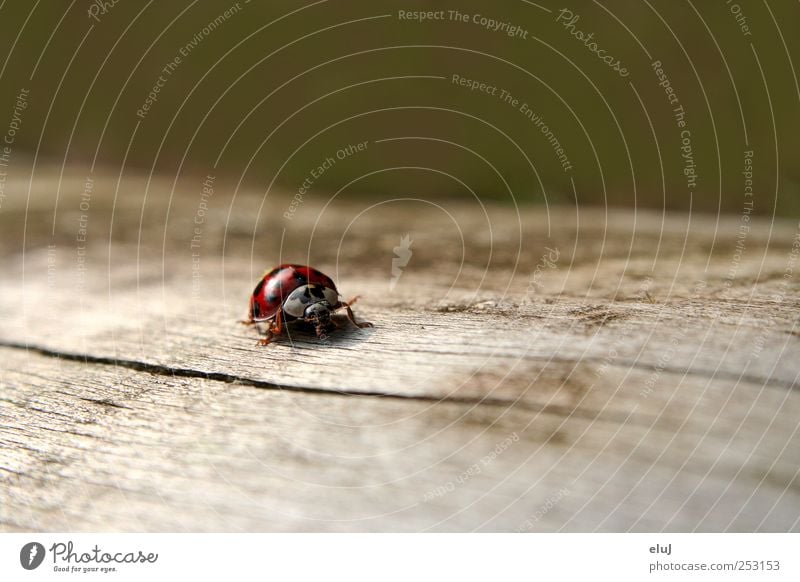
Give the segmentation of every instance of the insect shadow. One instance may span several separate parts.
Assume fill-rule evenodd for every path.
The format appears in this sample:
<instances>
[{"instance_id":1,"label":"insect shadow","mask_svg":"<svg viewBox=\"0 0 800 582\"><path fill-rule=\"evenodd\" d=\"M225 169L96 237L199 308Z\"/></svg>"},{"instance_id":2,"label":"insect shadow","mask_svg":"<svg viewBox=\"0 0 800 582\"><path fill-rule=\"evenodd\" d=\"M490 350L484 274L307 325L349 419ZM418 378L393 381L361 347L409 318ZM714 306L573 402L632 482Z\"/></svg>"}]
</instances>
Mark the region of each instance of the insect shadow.
<instances>
[{"instance_id":1,"label":"insect shadow","mask_svg":"<svg viewBox=\"0 0 800 582\"><path fill-rule=\"evenodd\" d=\"M364 341L370 337L370 328L360 328L353 325L345 315L336 314L331 317L331 326L318 337L314 325L303 321L297 321L287 322L282 335L274 338L271 343L278 345L301 345L305 347L327 347L352 345ZM267 327L259 324L258 329L260 335L267 336Z\"/></svg>"}]
</instances>

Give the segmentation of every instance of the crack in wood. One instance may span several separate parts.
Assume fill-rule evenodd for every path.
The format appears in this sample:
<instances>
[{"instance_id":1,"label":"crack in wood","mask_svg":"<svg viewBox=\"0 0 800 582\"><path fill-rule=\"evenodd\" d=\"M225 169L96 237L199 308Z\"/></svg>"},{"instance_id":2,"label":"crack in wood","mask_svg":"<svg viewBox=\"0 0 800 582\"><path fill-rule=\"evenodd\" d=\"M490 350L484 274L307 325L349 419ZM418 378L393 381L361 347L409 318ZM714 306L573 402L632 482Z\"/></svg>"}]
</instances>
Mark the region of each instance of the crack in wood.
<instances>
[{"instance_id":1,"label":"crack in wood","mask_svg":"<svg viewBox=\"0 0 800 582\"><path fill-rule=\"evenodd\" d=\"M80 400L90 403L114 408L123 409L131 409L131 407L119 404L109 399L97 399L85 398L81 397Z\"/></svg>"},{"instance_id":2,"label":"crack in wood","mask_svg":"<svg viewBox=\"0 0 800 582\"><path fill-rule=\"evenodd\" d=\"M438 402L443 401L464 404L481 404L507 406L516 402L514 399L509 399L470 397L445 397L375 391L321 388L283 384L249 378L222 372L205 372L197 370L143 362L134 360L90 355L59 351L35 345L12 342L0 342L0 348L16 349L32 352L42 356L91 364L115 366L162 376L166 376L205 379L269 390L280 390L334 396L353 396L378 397L394 399ZM125 408L108 402L91 402Z\"/></svg>"}]
</instances>

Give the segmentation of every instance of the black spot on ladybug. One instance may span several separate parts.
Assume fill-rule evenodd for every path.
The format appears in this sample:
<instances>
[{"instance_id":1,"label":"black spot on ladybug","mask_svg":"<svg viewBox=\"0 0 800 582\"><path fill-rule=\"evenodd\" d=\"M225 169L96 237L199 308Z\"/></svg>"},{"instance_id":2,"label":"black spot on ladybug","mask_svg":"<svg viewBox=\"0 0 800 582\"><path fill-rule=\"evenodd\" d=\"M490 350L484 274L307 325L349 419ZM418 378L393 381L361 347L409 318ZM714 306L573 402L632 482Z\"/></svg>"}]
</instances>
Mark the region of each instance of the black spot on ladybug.
<instances>
[{"instance_id":1,"label":"black spot on ladybug","mask_svg":"<svg viewBox=\"0 0 800 582\"><path fill-rule=\"evenodd\" d=\"M258 302L253 302L253 308L252 306L253 316L257 318L260 316L260 307Z\"/></svg>"},{"instance_id":2,"label":"black spot on ladybug","mask_svg":"<svg viewBox=\"0 0 800 582\"><path fill-rule=\"evenodd\" d=\"M277 302L279 298L278 294L271 290L270 291L269 293L268 293L266 298L268 303L272 303Z\"/></svg>"},{"instance_id":3,"label":"black spot on ladybug","mask_svg":"<svg viewBox=\"0 0 800 582\"><path fill-rule=\"evenodd\" d=\"M265 283L265 279L262 278L259 282L254 290L253 295L255 297L257 297L261 292Z\"/></svg>"}]
</instances>

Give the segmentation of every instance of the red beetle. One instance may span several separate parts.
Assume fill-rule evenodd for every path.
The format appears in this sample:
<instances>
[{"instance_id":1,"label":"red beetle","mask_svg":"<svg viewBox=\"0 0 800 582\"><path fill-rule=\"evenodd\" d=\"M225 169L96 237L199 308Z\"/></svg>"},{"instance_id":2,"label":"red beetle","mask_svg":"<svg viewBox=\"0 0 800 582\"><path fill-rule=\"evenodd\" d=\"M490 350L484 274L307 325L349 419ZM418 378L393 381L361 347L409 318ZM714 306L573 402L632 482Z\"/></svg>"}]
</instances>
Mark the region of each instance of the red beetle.
<instances>
[{"instance_id":1,"label":"red beetle","mask_svg":"<svg viewBox=\"0 0 800 582\"><path fill-rule=\"evenodd\" d=\"M322 338L331 325L338 325L331 317L332 313L342 308L346 309L348 319L359 328L374 327L370 322L357 323L350 306L358 299L358 295L346 303L341 301L335 284L331 278L312 267L292 264L282 264L267 272L257 284L251 296L248 320L242 322L249 325L269 322L267 337L259 341L259 345L267 345L276 337L282 334L285 323L292 321L304 322L314 326L317 337Z\"/></svg>"}]
</instances>

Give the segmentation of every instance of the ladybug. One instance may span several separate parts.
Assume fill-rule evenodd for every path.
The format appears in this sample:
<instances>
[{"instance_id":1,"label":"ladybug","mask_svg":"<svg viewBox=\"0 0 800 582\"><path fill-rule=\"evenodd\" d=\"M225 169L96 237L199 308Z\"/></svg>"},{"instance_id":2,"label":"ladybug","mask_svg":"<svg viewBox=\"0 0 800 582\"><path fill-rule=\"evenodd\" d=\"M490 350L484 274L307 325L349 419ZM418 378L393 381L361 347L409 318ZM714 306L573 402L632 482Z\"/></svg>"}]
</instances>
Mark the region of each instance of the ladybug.
<instances>
[{"instance_id":1,"label":"ladybug","mask_svg":"<svg viewBox=\"0 0 800 582\"><path fill-rule=\"evenodd\" d=\"M341 308L346 309L348 319L359 328L374 327L370 322L356 322L351 306L358 298L358 295L347 302L341 301L336 285L331 278L312 267L292 264L282 264L265 273L256 286L250 298L248 319L242 322L248 325L269 322L267 337L259 341L259 345L266 345L282 334L285 323L293 321L303 322L314 326L317 337L323 338L326 330L339 325L330 315Z\"/></svg>"}]
</instances>

